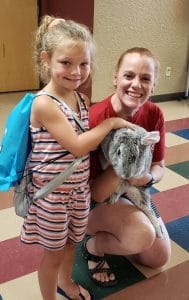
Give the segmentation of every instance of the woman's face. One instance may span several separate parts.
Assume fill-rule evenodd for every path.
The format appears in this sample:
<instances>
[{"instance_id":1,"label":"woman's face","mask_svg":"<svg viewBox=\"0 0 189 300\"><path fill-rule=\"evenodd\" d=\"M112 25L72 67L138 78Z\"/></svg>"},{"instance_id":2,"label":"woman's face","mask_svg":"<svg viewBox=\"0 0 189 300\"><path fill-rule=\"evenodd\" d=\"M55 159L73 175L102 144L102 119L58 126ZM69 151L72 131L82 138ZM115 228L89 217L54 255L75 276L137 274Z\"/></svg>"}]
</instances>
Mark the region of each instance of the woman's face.
<instances>
[{"instance_id":1,"label":"woman's face","mask_svg":"<svg viewBox=\"0 0 189 300\"><path fill-rule=\"evenodd\" d=\"M153 91L155 83L155 63L153 58L143 55L136 53L130 53L126 54L117 73L114 78L114 84L116 87L115 95L119 98L117 99L120 103L122 108L127 108L134 111L137 110L146 102Z\"/></svg>"}]
</instances>

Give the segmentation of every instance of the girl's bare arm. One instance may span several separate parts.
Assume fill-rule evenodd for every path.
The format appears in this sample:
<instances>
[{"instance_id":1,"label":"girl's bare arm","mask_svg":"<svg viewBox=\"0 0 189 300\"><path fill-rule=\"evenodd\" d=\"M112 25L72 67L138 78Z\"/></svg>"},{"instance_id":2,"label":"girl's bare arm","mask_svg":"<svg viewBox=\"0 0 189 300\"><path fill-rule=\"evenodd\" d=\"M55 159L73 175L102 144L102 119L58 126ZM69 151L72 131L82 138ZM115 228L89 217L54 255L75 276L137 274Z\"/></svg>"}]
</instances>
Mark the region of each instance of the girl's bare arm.
<instances>
[{"instance_id":1,"label":"girl's bare arm","mask_svg":"<svg viewBox=\"0 0 189 300\"><path fill-rule=\"evenodd\" d=\"M73 128L70 123L60 109L57 104L52 101L52 100L45 96L41 96L35 100L32 109L31 122L36 123L40 126L44 126L52 135L54 139L66 149L71 152L75 156L82 156L88 153L96 148L101 142L108 133L113 129L125 127L133 128L132 124L126 121L121 118L112 118L105 120L100 124L94 128L84 133L78 135Z\"/></svg>"},{"instance_id":2,"label":"girl's bare arm","mask_svg":"<svg viewBox=\"0 0 189 300\"><path fill-rule=\"evenodd\" d=\"M120 179L115 173L111 166L110 165L107 169L100 174L98 176L96 179L91 180L90 184L91 192L91 198L97 202L103 202L111 196L117 189L119 185L120 181Z\"/></svg>"}]
</instances>

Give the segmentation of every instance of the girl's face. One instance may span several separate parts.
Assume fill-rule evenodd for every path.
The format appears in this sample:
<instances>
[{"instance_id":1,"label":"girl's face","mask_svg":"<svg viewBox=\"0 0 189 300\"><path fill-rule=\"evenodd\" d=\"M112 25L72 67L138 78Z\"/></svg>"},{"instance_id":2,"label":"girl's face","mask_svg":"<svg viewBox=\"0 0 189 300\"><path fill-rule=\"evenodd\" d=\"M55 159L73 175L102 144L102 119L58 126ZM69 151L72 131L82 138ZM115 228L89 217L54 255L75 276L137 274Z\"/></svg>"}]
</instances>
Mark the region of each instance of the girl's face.
<instances>
[{"instance_id":1,"label":"girl's face","mask_svg":"<svg viewBox=\"0 0 189 300\"><path fill-rule=\"evenodd\" d=\"M155 83L155 63L153 59L147 56L142 56L137 53L130 53L126 54L117 73L114 78L114 84L116 87L115 95L116 95L120 104L122 108L128 108L131 110L137 110L146 102L153 91Z\"/></svg>"},{"instance_id":2,"label":"girl's face","mask_svg":"<svg viewBox=\"0 0 189 300\"><path fill-rule=\"evenodd\" d=\"M76 45L70 42L63 47L59 47L55 49L51 57L47 59L50 69L51 77L51 81L58 86L70 90L74 90L78 88L82 84L86 81L90 73L90 69L91 59L90 51L84 43L81 43Z\"/></svg>"}]
</instances>

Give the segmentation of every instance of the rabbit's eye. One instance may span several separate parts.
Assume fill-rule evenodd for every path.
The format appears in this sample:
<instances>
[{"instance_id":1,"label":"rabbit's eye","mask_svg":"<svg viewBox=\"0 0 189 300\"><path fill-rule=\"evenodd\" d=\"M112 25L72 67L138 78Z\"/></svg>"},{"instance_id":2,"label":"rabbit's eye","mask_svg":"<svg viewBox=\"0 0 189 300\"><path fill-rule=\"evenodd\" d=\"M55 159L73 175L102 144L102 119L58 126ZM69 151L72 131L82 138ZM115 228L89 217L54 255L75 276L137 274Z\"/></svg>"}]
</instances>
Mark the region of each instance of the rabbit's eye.
<instances>
[{"instance_id":1,"label":"rabbit's eye","mask_svg":"<svg viewBox=\"0 0 189 300\"><path fill-rule=\"evenodd\" d=\"M146 150L146 148L141 146L139 150L139 157L141 157L145 154Z\"/></svg>"},{"instance_id":2,"label":"rabbit's eye","mask_svg":"<svg viewBox=\"0 0 189 300\"><path fill-rule=\"evenodd\" d=\"M118 156L120 156L121 152L119 148L117 152Z\"/></svg>"}]
</instances>

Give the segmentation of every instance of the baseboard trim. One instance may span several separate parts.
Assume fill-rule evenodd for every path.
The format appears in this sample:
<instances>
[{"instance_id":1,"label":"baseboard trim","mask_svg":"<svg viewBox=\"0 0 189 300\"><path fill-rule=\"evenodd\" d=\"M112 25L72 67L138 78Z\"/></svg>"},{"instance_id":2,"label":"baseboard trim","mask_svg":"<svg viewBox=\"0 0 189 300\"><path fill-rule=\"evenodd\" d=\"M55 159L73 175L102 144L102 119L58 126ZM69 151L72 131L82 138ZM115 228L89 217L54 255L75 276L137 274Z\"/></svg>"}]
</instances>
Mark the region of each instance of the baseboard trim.
<instances>
[{"instance_id":1,"label":"baseboard trim","mask_svg":"<svg viewBox=\"0 0 189 300\"><path fill-rule=\"evenodd\" d=\"M188 98L186 97L185 96L185 92L178 92L180 93L175 93L167 94L157 95L151 96L151 98L152 102L156 102L155 103L159 102L163 102L175 100L183 100Z\"/></svg>"}]
</instances>

